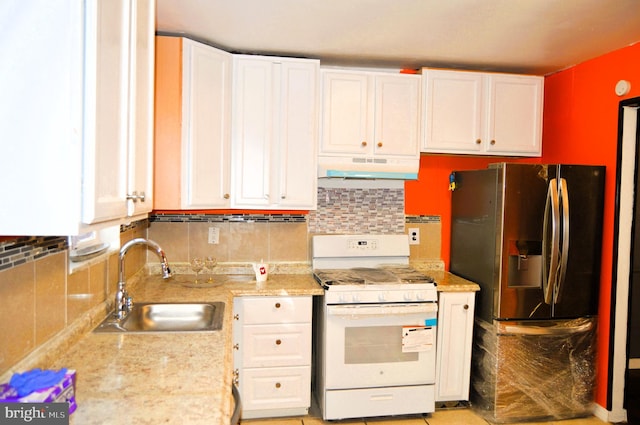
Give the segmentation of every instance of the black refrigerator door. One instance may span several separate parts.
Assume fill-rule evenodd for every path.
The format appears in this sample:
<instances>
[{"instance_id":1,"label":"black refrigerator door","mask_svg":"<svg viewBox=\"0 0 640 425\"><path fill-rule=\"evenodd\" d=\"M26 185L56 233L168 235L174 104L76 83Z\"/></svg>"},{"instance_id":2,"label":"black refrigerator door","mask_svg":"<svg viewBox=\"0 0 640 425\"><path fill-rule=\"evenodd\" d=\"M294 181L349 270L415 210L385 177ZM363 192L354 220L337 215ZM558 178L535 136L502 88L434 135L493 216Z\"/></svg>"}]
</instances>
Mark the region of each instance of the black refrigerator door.
<instances>
[{"instance_id":1,"label":"black refrigerator door","mask_svg":"<svg viewBox=\"0 0 640 425\"><path fill-rule=\"evenodd\" d=\"M550 166L550 179L557 176L559 184L563 182L563 195L568 199L568 214L562 213L568 218L569 224L563 223L561 231L568 235L568 240L562 240L562 249L566 256L564 276L559 276L553 296L552 315L556 318L572 318L597 314L599 283L600 277L603 211L605 168L600 166L559 165L556 170L558 175L552 175Z\"/></svg>"},{"instance_id":2,"label":"black refrigerator door","mask_svg":"<svg viewBox=\"0 0 640 425\"><path fill-rule=\"evenodd\" d=\"M501 170L499 184L504 194L503 206L501 213L503 217L501 252L498 258L501 272L500 289L500 296L496 303L494 319L547 319L551 317L551 306L544 302L543 289L543 226L545 203L548 191L548 166L538 164L515 164L507 163L501 165Z\"/></svg>"}]
</instances>

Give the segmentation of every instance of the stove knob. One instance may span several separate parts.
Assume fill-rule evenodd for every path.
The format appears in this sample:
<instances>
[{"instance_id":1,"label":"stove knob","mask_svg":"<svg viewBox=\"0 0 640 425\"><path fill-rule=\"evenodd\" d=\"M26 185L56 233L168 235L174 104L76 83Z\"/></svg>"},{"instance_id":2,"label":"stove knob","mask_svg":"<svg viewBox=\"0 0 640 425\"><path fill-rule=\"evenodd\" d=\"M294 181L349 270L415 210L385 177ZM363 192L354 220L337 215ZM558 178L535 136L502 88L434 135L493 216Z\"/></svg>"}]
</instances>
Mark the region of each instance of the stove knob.
<instances>
[{"instance_id":1,"label":"stove knob","mask_svg":"<svg viewBox=\"0 0 640 425\"><path fill-rule=\"evenodd\" d=\"M358 294L356 293L355 292L352 296L353 303L354 302L359 302L360 298Z\"/></svg>"},{"instance_id":2,"label":"stove knob","mask_svg":"<svg viewBox=\"0 0 640 425\"><path fill-rule=\"evenodd\" d=\"M386 301L386 293L383 292L378 295L378 297L379 301L383 302Z\"/></svg>"},{"instance_id":3,"label":"stove knob","mask_svg":"<svg viewBox=\"0 0 640 425\"><path fill-rule=\"evenodd\" d=\"M416 295L416 299L421 301L424 300L424 293L420 292L417 292Z\"/></svg>"},{"instance_id":4,"label":"stove knob","mask_svg":"<svg viewBox=\"0 0 640 425\"><path fill-rule=\"evenodd\" d=\"M405 292L403 296L404 300L409 301L411 301L413 297L413 294L410 292Z\"/></svg>"},{"instance_id":5,"label":"stove knob","mask_svg":"<svg viewBox=\"0 0 640 425\"><path fill-rule=\"evenodd\" d=\"M346 298L345 294L341 293L340 293L338 297L338 299L340 303L344 303L346 302Z\"/></svg>"}]
</instances>

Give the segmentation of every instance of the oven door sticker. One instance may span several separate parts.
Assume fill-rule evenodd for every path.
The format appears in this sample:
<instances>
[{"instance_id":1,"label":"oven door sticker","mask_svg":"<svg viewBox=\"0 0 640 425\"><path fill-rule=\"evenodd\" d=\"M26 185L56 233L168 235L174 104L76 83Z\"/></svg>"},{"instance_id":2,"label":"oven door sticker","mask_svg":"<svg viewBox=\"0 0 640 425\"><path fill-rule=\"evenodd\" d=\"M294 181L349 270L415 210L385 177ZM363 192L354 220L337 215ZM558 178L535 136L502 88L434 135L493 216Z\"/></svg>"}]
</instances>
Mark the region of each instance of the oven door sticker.
<instances>
[{"instance_id":1,"label":"oven door sticker","mask_svg":"<svg viewBox=\"0 0 640 425\"><path fill-rule=\"evenodd\" d=\"M402 353L431 351L433 349L434 335L434 329L429 326L402 326Z\"/></svg>"}]
</instances>

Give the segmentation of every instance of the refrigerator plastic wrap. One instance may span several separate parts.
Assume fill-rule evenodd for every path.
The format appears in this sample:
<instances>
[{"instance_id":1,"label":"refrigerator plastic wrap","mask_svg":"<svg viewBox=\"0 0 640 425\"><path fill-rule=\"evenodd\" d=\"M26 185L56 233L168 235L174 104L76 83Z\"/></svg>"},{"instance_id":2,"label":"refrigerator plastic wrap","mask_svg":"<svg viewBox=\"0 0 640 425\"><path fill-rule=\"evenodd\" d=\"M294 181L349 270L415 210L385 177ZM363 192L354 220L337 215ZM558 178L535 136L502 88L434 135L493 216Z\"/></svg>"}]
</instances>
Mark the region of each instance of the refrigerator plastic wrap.
<instances>
[{"instance_id":1,"label":"refrigerator plastic wrap","mask_svg":"<svg viewBox=\"0 0 640 425\"><path fill-rule=\"evenodd\" d=\"M489 422L504 423L523 421L556 420L587 416L593 414L593 393L595 378L595 340L596 318L580 318L572 320L539 322L523 325L523 322L500 322L488 323L482 320L476 320L476 338L474 343L471 400L473 408Z\"/></svg>"}]
</instances>

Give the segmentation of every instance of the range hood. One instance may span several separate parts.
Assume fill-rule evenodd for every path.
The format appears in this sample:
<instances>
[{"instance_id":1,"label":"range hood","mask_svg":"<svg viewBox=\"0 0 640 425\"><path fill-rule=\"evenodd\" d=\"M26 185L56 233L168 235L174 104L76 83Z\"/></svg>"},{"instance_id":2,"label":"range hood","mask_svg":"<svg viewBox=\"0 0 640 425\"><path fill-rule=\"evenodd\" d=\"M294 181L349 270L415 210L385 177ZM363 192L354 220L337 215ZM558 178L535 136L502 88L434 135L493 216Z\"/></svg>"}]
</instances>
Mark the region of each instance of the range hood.
<instances>
[{"instance_id":1,"label":"range hood","mask_svg":"<svg viewBox=\"0 0 640 425\"><path fill-rule=\"evenodd\" d=\"M413 180L417 180L419 167L419 156L415 158L363 157L355 157L319 156L318 161L319 172L317 177L324 178L370 179Z\"/></svg>"}]
</instances>

